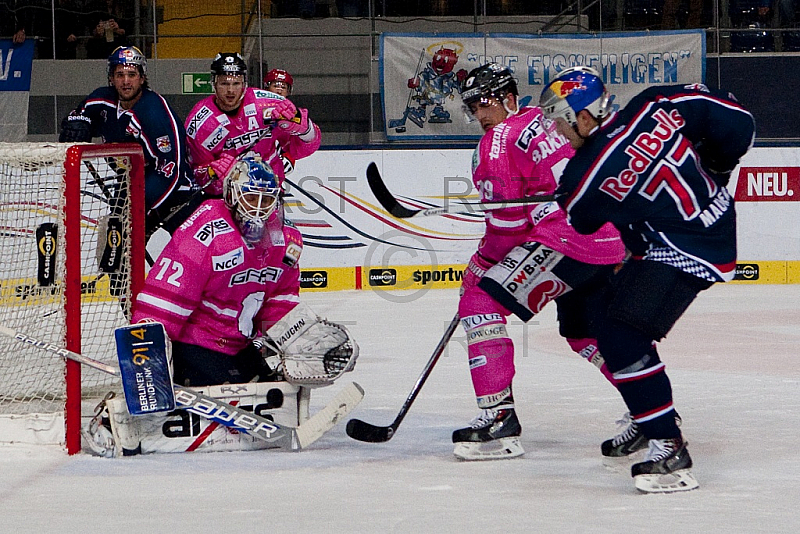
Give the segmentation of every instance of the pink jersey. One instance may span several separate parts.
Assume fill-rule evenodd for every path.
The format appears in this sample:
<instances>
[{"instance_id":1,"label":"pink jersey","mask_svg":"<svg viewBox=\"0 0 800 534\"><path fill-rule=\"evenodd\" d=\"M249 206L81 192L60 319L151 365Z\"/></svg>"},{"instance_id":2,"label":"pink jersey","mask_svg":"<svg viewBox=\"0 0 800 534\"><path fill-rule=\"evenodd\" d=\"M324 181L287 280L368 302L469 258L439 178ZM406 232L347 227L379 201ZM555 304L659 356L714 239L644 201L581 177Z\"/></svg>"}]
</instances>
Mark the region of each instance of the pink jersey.
<instances>
[{"instance_id":1,"label":"pink jersey","mask_svg":"<svg viewBox=\"0 0 800 534\"><path fill-rule=\"evenodd\" d=\"M573 157L574 151L564 137L556 133L554 123L545 119L538 107L524 107L517 115L511 116L484 135L475 151L473 158L473 181L483 201L496 201L536 195L553 194L558 186L558 179L569 158ZM486 233L479 247L481 255L497 263L515 246L532 241L539 242L574 259L591 264L614 264L624 258L624 247L617 230L608 224L592 235L580 235L569 225L565 212L554 202L509 207L486 212Z\"/></svg>"},{"instance_id":2,"label":"pink jersey","mask_svg":"<svg viewBox=\"0 0 800 534\"><path fill-rule=\"evenodd\" d=\"M206 201L177 229L149 272L144 287L138 296L134 308L133 323L149 318L162 323L171 339L200 346L227 354L236 354L257 334L262 333L299 303L299 273L298 260L302 251L302 237L297 229L288 224L283 227L283 239L272 239L280 242L267 248L245 244L226 204L218 198Z\"/></svg>"},{"instance_id":3,"label":"pink jersey","mask_svg":"<svg viewBox=\"0 0 800 534\"><path fill-rule=\"evenodd\" d=\"M313 135L302 136L292 135L275 126L271 119L271 112L277 101L285 99L279 95L261 89L247 88L240 106L234 115L226 114L217 107L214 94L196 103L186 121L187 143L191 158L191 164L196 182L202 186L209 182L208 165L225 153L237 158L248 155L258 155L273 168L281 184L285 176L284 165L279 153L279 146L289 152L295 160L305 157L315 152L321 144L321 134L318 126L312 123ZM221 180L216 180L207 189L210 194L219 196L222 192Z\"/></svg>"}]
</instances>

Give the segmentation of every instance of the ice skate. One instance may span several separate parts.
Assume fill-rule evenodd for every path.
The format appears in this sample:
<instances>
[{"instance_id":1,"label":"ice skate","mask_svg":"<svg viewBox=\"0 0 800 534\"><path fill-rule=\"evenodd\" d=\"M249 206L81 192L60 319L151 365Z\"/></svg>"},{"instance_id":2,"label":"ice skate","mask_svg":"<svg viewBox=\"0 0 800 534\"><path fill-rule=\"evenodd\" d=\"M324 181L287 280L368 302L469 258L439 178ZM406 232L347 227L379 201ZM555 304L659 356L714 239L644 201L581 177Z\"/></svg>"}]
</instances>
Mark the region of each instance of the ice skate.
<instances>
[{"instance_id":1,"label":"ice skate","mask_svg":"<svg viewBox=\"0 0 800 534\"><path fill-rule=\"evenodd\" d=\"M484 409L483 413L470 422L471 426L453 431L454 455L458 458L464 460L487 460L511 458L525 454L520 442L521 427L512 404L499 407Z\"/></svg>"},{"instance_id":2,"label":"ice skate","mask_svg":"<svg viewBox=\"0 0 800 534\"><path fill-rule=\"evenodd\" d=\"M601 451L603 458L603 464L607 467L616 468L622 465L626 465L633 459L639 457L636 453L647 448L648 440L642 433L636 422L631 418L629 413L625 413L617 423L623 430L613 438L603 442L601 446ZM682 420L677 413L675 419L677 425L680 426Z\"/></svg>"},{"instance_id":3,"label":"ice skate","mask_svg":"<svg viewBox=\"0 0 800 534\"><path fill-rule=\"evenodd\" d=\"M643 493L668 493L692 490L698 488L699 484L691 472L692 461L682 437L672 439L654 439L649 441L649 447L644 462L634 464L631 469L635 487Z\"/></svg>"}]
</instances>

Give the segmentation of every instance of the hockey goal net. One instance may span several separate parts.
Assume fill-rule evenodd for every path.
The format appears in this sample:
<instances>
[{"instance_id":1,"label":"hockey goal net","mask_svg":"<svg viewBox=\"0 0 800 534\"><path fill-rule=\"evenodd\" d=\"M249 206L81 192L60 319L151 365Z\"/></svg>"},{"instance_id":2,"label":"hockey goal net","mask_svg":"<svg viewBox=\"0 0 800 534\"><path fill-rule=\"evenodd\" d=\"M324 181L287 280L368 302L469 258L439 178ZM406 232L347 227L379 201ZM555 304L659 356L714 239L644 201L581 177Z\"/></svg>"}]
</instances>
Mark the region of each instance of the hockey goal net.
<instances>
[{"instance_id":1,"label":"hockey goal net","mask_svg":"<svg viewBox=\"0 0 800 534\"><path fill-rule=\"evenodd\" d=\"M0 143L0 325L116 366L113 330L129 321L131 303L144 278L144 197L143 158L140 146L133 144L112 145ZM117 378L60 358L52 354L0 336L0 442L47 443L63 444L71 455L80 450L81 414L90 415L96 403L107 391L120 389Z\"/></svg>"}]
</instances>

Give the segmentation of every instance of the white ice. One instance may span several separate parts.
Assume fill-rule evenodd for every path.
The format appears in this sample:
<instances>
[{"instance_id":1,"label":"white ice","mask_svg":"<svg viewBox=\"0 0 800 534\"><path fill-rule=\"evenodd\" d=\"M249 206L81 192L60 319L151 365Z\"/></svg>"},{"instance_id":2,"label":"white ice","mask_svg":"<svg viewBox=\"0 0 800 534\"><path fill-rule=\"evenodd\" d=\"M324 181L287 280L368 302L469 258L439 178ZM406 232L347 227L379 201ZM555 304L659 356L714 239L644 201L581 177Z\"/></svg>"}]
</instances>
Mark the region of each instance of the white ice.
<instances>
[{"instance_id":1,"label":"white ice","mask_svg":"<svg viewBox=\"0 0 800 534\"><path fill-rule=\"evenodd\" d=\"M660 352L672 380L674 395L701 487L697 491L667 495L637 494L627 469L610 470L602 465L598 445L616 432L615 421L625 410L621 399L595 368L572 353L558 334L552 305L527 325L513 321L510 330L517 347L515 397L523 428L524 457L505 461L466 463L453 458L450 432L477 415L460 329L393 439L383 444L360 443L346 437L343 423L303 452L193 453L105 459L82 454L71 457L49 447L3 446L0 450L0 531L12 533L255 532L349 533L428 532L454 533L595 532L794 533L800 531L800 367L796 362L800 340L800 285L718 285L700 296L661 345ZM394 293L394 301L372 291L304 294L303 298L322 315L347 324L363 349L355 371L343 378L361 383L367 396L352 415L376 425L388 425L397 413L456 309L456 290L433 290L417 294ZM314 392L312 412L336 392L336 386Z\"/></svg>"}]
</instances>

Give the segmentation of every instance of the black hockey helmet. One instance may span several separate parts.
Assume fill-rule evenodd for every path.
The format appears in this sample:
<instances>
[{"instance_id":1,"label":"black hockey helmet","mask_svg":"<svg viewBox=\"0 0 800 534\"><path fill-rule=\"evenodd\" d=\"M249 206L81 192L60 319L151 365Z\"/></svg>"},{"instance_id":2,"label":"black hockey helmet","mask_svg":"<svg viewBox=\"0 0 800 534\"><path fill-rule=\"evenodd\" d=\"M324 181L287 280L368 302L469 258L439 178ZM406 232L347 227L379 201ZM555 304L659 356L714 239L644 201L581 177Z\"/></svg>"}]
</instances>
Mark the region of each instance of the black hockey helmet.
<instances>
[{"instance_id":1,"label":"black hockey helmet","mask_svg":"<svg viewBox=\"0 0 800 534\"><path fill-rule=\"evenodd\" d=\"M211 70L212 78L221 75L244 76L246 79L247 71L247 66L245 61L239 53L218 53L211 64Z\"/></svg>"},{"instance_id":2,"label":"black hockey helmet","mask_svg":"<svg viewBox=\"0 0 800 534\"><path fill-rule=\"evenodd\" d=\"M505 96L510 93L518 96L517 84L509 69L496 63L488 63L471 71L463 81L461 94L462 100L466 107L473 103L485 101L489 98L496 98L502 102Z\"/></svg>"}]
</instances>

